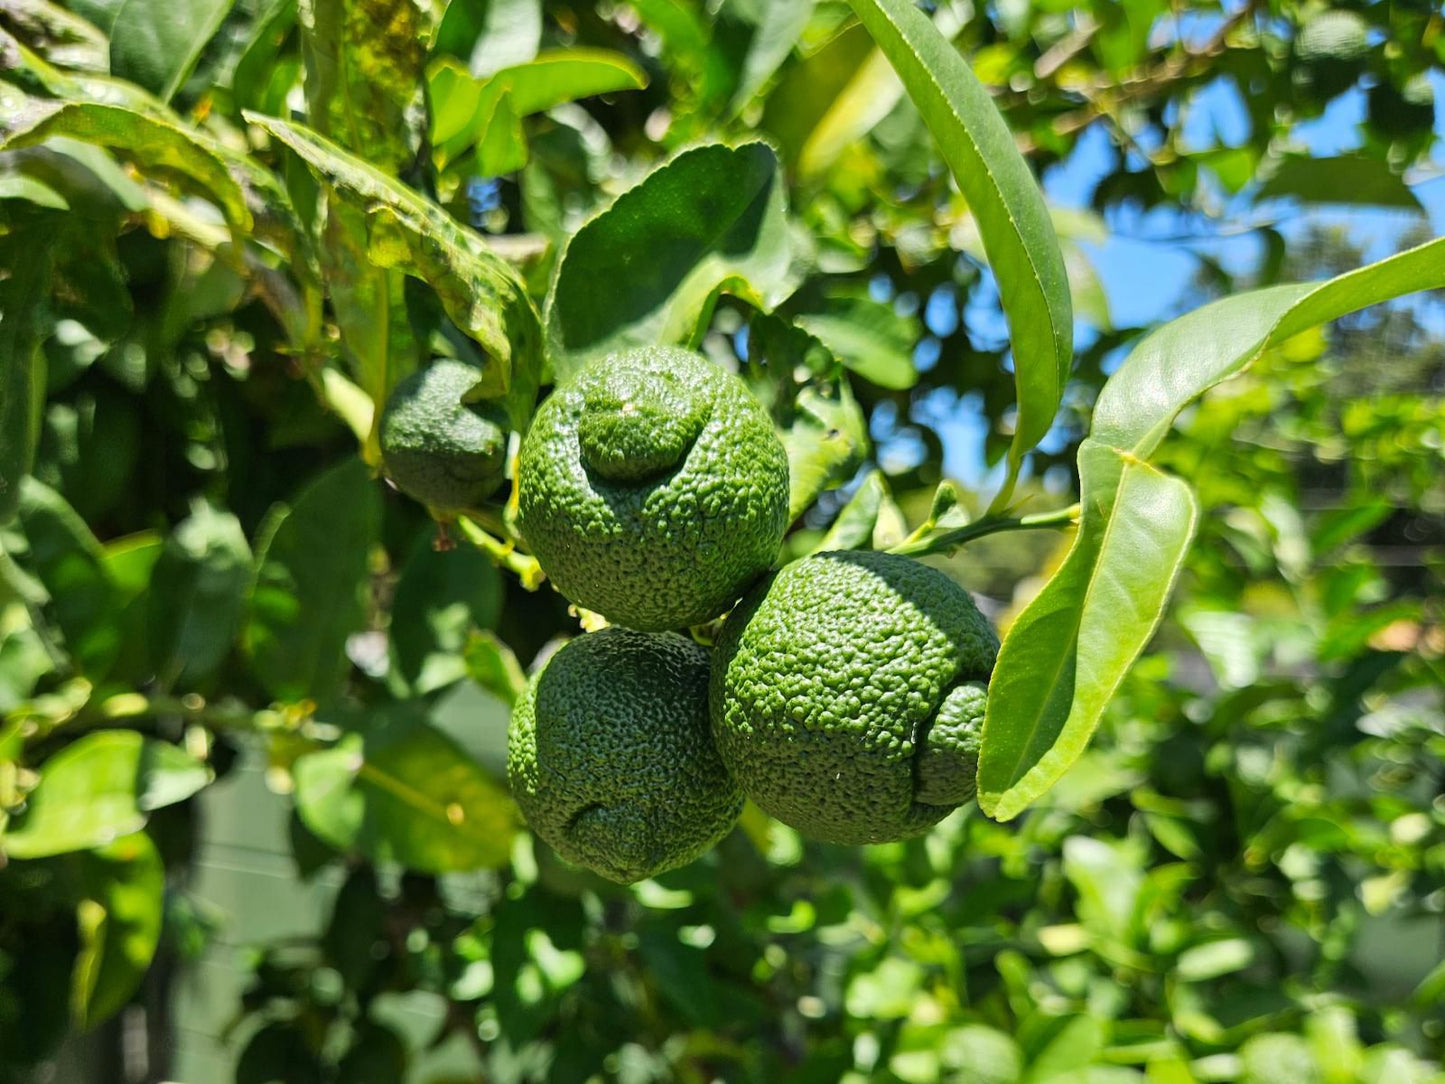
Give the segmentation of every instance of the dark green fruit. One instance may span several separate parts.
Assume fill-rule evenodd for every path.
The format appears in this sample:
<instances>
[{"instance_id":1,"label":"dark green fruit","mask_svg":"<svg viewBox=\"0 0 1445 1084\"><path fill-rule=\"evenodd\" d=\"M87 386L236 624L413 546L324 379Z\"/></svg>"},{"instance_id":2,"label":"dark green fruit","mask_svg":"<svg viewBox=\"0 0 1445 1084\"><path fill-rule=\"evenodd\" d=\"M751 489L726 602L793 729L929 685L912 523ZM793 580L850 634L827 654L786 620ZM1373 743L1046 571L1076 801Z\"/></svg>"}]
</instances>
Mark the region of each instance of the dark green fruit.
<instances>
[{"instance_id":1,"label":"dark green fruit","mask_svg":"<svg viewBox=\"0 0 1445 1084\"><path fill-rule=\"evenodd\" d=\"M380 441L384 471L396 486L411 497L443 512L472 508L497 488L504 474L509 427L508 417L499 403L465 404L461 397L476 384L480 373L475 367L456 359L439 358L399 383L388 400L381 420Z\"/></svg>"},{"instance_id":2,"label":"dark green fruit","mask_svg":"<svg viewBox=\"0 0 1445 1084\"><path fill-rule=\"evenodd\" d=\"M613 627L575 639L560 649L531 681L514 709L508 747L508 775L517 802L533 831L563 857L617 882L630 883L692 862L728 833L742 810L742 798L719 758L709 734L708 707L709 652L690 640L672 633L650 634Z\"/></svg>"},{"instance_id":3,"label":"dark green fruit","mask_svg":"<svg viewBox=\"0 0 1445 1084\"><path fill-rule=\"evenodd\" d=\"M997 635L966 592L941 572L905 557L878 552L838 552L812 556L789 565L750 594L727 619L716 647L710 697L713 734L720 755L745 794L771 815L808 836L824 841L854 844L884 842L919 834L972 797L987 685L998 649Z\"/></svg>"},{"instance_id":4,"label":"dark green fruit","mask_svg":"<svg viewBox=\"0 0 1445 1084\"><path fill-rule=\"evenodd\" d=\"M554 392L537 413L522 447L519 468L519 523L526 541L557 589L573 603L599 613L616 624L653 632L702 623L723 613L776 558L788 521L789 482L787 456L766 412L739 380L695 352L660 346L620 353L591 364Z\"/></svg>"}]
</instances>

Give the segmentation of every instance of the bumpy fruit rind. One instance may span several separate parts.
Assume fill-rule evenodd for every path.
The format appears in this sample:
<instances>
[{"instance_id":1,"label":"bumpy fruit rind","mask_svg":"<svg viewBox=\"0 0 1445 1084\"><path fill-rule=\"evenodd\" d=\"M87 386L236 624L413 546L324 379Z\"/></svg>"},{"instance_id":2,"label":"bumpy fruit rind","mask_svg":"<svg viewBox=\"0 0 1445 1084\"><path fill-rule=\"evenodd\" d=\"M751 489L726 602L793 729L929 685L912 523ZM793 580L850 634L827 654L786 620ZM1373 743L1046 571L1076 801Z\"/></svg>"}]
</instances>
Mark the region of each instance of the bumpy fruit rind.
<instances>
[{"instance_id":1,"label":"bumpy fruit rind","mask_svg":"<svg viewBox=\"0 0 1445 1084\"><path fill-rule=\"evenodd\" d=\"M786 454L766 412L739 379L694 352L658 346L620 353L591 364L553 393L536 414L522 448L518 472L519 526L530 548L558 590L571 601L626 627L647 631L675 629L705 622L724 612L775 560L788 522L788 468Z\"/></svg>"},{"instance_id":2,"label":"bumpy fruit rind","mask_svg":"<svg viewBox=\"0 0 1445 1084\"><path fill-rule=\"evenodd\" d=\"M408 495L441 511L456 511L475 506L497 488L504 475L509 426L506 412L499 403L464 404L461 397L476 384L480 374L475 367L456 359L440 358L401 381L390 395L382 416L379 435L384 471L396 486Z\"/></svg>"},{"instance_id":3,"label":"bumpy fruit rind","mask_svg":"<svg viewBox=\"0 0 1445 1084\"><path fill-rule=\"evenodd\" d=\"M743 799L712 745L707 712L709 652L688 639L671 633L649 634L613 627L575 639L560 649L531 681L514 709L508 747L508 774L516 801L534 832L564 858L617 882L630 883L692 862L726 835L740 815Z\"/></svg>"},{"instance_id":4,"label":"bumpy fruit rind","mask_svg":"<svg viewBox=\"0 0 1445 1084\"><path fill-rule=\"evenodd\" d=\"M841 552L817 555L795 562L749 594L725 623L716 648L710 698L713 732L719 753L745 794L771 815L808 836L830 842L857 844L891 841L921 833L971 797L987 684L998 649L997 635L966 592L940 571L901 556L875 552Z\"/></svg>"}]
</instances>

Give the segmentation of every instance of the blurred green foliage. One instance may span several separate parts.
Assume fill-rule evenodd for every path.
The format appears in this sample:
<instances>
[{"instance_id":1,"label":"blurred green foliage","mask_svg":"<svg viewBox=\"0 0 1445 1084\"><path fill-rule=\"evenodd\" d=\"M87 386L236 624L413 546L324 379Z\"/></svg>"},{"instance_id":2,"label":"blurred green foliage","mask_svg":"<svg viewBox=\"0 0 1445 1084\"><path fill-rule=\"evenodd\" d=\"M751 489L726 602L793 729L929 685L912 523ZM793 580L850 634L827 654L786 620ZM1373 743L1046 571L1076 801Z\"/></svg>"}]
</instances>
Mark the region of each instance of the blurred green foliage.
<instances>
[{"instance_id":1,"label":"blurred green foliage","mask_svg":"<svg viewBox=\"0 0 1445 1084\"><path fill-rule=\"evenodd\" d=\"M176 1010L172 974L192 966L225 923L195 900L191 874L207 848L203 787L261 759L290 821L295 878L327 888L325 920L305 937L255 943L228 1036L237 1081L695 1081L1440 1084L1445 1047L1445 356L1438 292L1292 338L1184 413L1159 457L1199 492L1201 524L1167 622L1111 703L1096 742L1054 790L1008 825L960 812L921 840L856 850L811 844L751 808L717 852L627 891L567 867L517 827L502 781L503 720L527 665L579 622L504 542L506 521L453 528L445 553L426 511L375 481L375 404L427 355L509 361L487 390L518 417L531 410L543 333L555 340L571 311L616 318L623 298L637 327L702 327L701 346L724 365L783 355L798 363L757 383L785 434L805 516L787 546L895 544L929 517L948 460L971 467L961 507L985 507L1016 428L1014 375L978 228L904 88L845 5L834 0L568 1L7 0L0 4L0 513L0 824L0 1066L0 1080L162 1080L173 1044L75 1069L80 1033L129 1005L158 1033ZM1365 256L1346 230L1296 228L1316 203L1419 208L1409 183L1438 150L1429 80L1445 65L1445 26L1434 4L1354 4L1365 46L1324 62L1297 42L1326 4L1099 3L927 4L930 17L971 61L1035 170L1047 179L1089 132L1107 136L1089 208L1052 208L1078 315L1076 362L1053 431L1029 457L1021 496L1065 504L1095 395L1141 328L1116 326L1089 253L1115 223L1149 209L1173 216L1192 242L1247 231L1258 258L1242 275L1192 244L1200 272L1188 302L1358 268ZM736 183L757 194L721 241L704 230L647 290L587 281L538 314L569 238L605 273L610 253L659 254L593 216L675 152L712 136L778 153ZM990 536L938 561L1009 623L1063 554L1059 535ZM1353 151L1310 158L1300 130L1344 93L1369 100ZM1210 92L1238 99L1244 130L1200 144L1188 114ZM243 111L306 121L327 144L282 121L248 124ZM430 1006L421 1032L399 1006Z\"/></svg>"}]
</instances>

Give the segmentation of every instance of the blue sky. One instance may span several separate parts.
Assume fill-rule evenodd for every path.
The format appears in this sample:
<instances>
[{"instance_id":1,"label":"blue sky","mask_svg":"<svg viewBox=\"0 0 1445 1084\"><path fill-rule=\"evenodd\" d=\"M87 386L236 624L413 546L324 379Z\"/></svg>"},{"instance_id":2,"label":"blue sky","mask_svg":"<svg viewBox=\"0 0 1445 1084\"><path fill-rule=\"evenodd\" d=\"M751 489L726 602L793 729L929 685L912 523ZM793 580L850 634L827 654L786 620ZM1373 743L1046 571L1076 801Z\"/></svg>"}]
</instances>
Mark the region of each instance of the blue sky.
<instances>
[{"instance_id":1,"label":"blue sky","mask_svg":"<svg viewBox=\"0 0 1445 1084\"><path fill-rule=\"evenodd\" d=\"M1260 205L1223 202L1225 213L1216 230L1204 231L1170 207L1145 213L1131 209L1112 210L1105 221L1110 235L1103 243L1084 246L1106 290L1113 323L1120 327L1153 325L1177 315L1188 306L1189 286L1199 267L1199 256L1210 256L1231 272L1245 272L1258 264L1260 242L1246 227L1268 221L1289 241L1302 235L1314 223L1342 223L1372 260L1397 252L1402 233L1421 221L1418 213L1380 208L1301 207L1282 200ZM945 445L945 472L972 488L988 491L998 478L984 467L980 453L986 425L978 402L967 396L957 402L948 395L915 405L913 417L938 429ZM1113 153L1106 130L1096 124L1081 137L1071 158L1047 171L1042 180L1049 201L1063 207L1086 208L1097 183L1110 172ZM1236 90L1223 79L1196 95L1183 124L1186 139L1197 148L1236 144L1247 136L1248 120ZM1366 114L1366 93L1358 87L1333 101L1322 117L1295 128L1299 141L1317 158L1346 153L1360 145L1359 126ZM1432 234L1445 234L1445 158L1438 153L1431 175L1411 188L1427 213ZM986 296L970 305L965 317L975 335L996 337L1006 333L996 306ZM1437 102L1436 131L1445 139L1445 74L1431 72ZM879 451L886 466L890 454L909 459L909 441ZM1079 336L1086 342L1093 330L1080 325Z\"/></svg>"}]
</instances>

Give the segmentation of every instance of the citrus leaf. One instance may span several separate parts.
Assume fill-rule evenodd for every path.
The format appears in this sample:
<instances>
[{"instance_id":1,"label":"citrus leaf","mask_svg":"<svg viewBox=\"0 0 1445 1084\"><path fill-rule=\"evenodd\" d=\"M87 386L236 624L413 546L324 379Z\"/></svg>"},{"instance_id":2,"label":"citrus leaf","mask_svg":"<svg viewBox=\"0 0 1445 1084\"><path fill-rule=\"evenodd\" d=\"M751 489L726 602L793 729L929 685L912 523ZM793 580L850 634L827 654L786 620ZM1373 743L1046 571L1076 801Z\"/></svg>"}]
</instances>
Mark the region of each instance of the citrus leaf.
<instances>
[{"instance_id":1,"label":"citrus leaf","mask_svg":"<svg viewBox=\"0 0 1445 1084\"><path fill-rule=\"evenodd\" d=\"M147 638L158 677L164 687L193 685L208 676L227 655L239 629L252 572L252 556L242 526L232 513L217 510L203 500L196 503L189 517L177 526L166 541L151 580Z\"/></svg>"},{"instance_id":2,"label":"citrus leaf","mask_svg":"<svg viewBox=\"0 0 1445 1084\"><path fill-rule=\"evenodd\" d=\"M164 902L164 867L155 845L145 833L139 831L76 857L80 867L79 881L84 895L77 910L81 944L72 976L72 1014L79 1027L87 1029L114 1015L130 1001L145 975L160 940Z\"/></svg>"},{"instance_id":3,"label":"citrus leaf","mask_svg":"<svg viewBox=\"0 0 1445 1084\"><path fill-rule=\"evenodd\" d=\"M839 381L834 387L807 385L800 389L780 435L788 456L790 488L789 519L794 520L805 511L822 492L841 485L854 475L868 450L868 424L856 402L846 381Z\"/></svg>"},{"instance_id":4,"label":"citrus leaf","mask_svg":"<svg viewBox=\"0 0 1445 1084\"><path fill-rule=\"evenodd\" d=\"M210 768L169 743L151 740L131 730L114 730L88 734L49 758L39 767L40 781L27 797L25 811L13 819L0 841L0 847L14 859L33 859L101 846L142 829L150 811L183 800L203 788L213 778Z\"/></svg>"},{"instance_id":5,"label":"citrus leaf","mask_svg":"<svg viewBox=\"0 0 1445 1084\"><path fill-rule=\"evenodd\" d=\"M17 557L18 563L43 587L48 599L44 605L45 621L61 634L66 652L91 680L104 675L120 650L119 633L114 621L116 590L105 567L102 549L87 525L59 493L30 476L21 481L17 521L28 549Z\"/></svg>"},{"instance_id":6,"label":"citrus leaf","mask_svg":"<svg viewBox=\"0 0 1445 1084\"><path fill-rule=\"evenodd\" d=\"M460 225L436 204L301 125L248 113L246 118L291 148L364 222L368 246L366 256L380 267L393 267L423 280L436 291L448 316L488 354L489 363L474 394L478 398L505 398L515 426L522 428L530 412L540 382L541 340L539 317L516 270L487 248L480 236Z\"/></svg>"},{"instance_id":7,"label":"citrus leaf","mask_svg":"<svg viewBox=\"0 0 1445 1084\"><path fill-rule=\"evenodd\" d=\"M815 0L770 0L762 9L760 21L753 33L743 60L731 104L731 113L736 116L747 106L788 57L807 24L814 8Z\"/></svg>"},{"instance_id":8,"label":"citrus leaf","mask_svg":"<svg viewBox=\"0 0 1445 1084\"><path fill-rule=\"evenodd\" d=\"M889 497L886 483L880 471L875 469L869 472L855 494L839 513L831 527L813 552L821 552L865 548L871 543L879 517L880 510Z\"/></svg>"},{"instance_id":9,"label":"citrus leaf","mask_svg":"<svg viewBox=\"0 0 1445 1084\"><path fill-rule=\"evenodd\" d=\"M1441 238L1321 283L1290 284L1242 293L1208 304L1159 328L1138 345L1102 389L1096 405L1090 434L1098 440L1140 456L1150 455L1168 431L1179 411L1204 391L1246 367L1264 351L1310 328L1374 304L1418 291L1445 287L1445 238Z\"/></svg>"},{"instance_id":10,"label":"citrus leaf","mask_svg":"<svg viewBox=\"0 0 1445 1084\"><path fill-rule=\"evenodd\" d=\"M48 332L43 305L49 295L53 254L49 244L37 243L26 246L30 256L27 274L7 276L0 284L0 357L6 359L0 377L0 525L12 519L21 499L21 481L31 469L39 439L46 382L44 357L39 348Z\"/></svg>"},{"instance_id":11,"label":"citrus leaf","mask_svg":"<svg viewBox=\"0 0 1445 1084\"><path fill-rule=\"evenodd\" d=\"M422 696L464 677L468 671L463 655L476 631L494 626L501 612L503 586L497 568L486 554L470 545L437 552L428 533L418 541L402 569L391 611L390 642L398 671L415 693Z\"/></svg>"},{"instance_id":12,"label":"citrus leaf","mask_svg":"<svg viewBox=\"0 0 1445 1084\"><path fill-rule=\"evenodd\" d=\"M741 296L762 310L771 308L784 284L789 264L783 179L774 151L762 141L735 145L707 144L688 149L661 166L573 235L561 259L546 310L548 357L559 380L576 371L588 360L631 346L694 341L721 289Z\"/></svg>"},{"instance_id":13,"label":"citrus leaf","mask_svg":"<svg viewBox=\"0 0 1445 1084\"><path fill-rule=\"evenodd\" d=\"M483 630L472 634L468 639L464 653L467 677L505 702L508 707L512 707L525 688L527 678L511 648L490 631Z\"/></svg>"},{"instance_id":14,"label":"citrus leaf","mask_svg":"<svg viewBox=\"0 0 1445 1084\"><path fill-rule=\"evenodd\" d=\"M847 368L872 383L891 390L905 390L917 384L918 374L913 364L912 350L919 337L918 321L898 314L890 305L865 296L833 295L794 313L792 322L816 339Z\"/></svg>"},{"instance_id":15,"label":"citrus leaf","mask_svg":"<svg viewBox=\"0 0 1445 1084\"><path fill-rule=\"evenodd\" d=\"M359 853L374 862L396 862L419 872L438 873L500 866L509 859L511 839L516 830L516 813L507 793L450 739L424 721L416 707L399 705L369 713L364 729L347 735L333 748L305 755L294 764L297 810L308 829L336 848Z\"/></svg>"},{"instance_id":16,"label":"citrus leaf","mask_svg":"<svg viewBox=\"0 0 1445 1084\"><path fill-rule=\"evenodd\" d=\"M855 11L895 69L934 137L978 223L989 262L998 281L1002 305L1009 322L1018 401L1018 420L1009 453L1010 477L996 503L1007 501L1021 459L1052 427L1072 361L1073 320L1067 275L1061 249L1041 192L1000 113L966 61L911 0L850 0Z\"/></svg>"},{"instance_id":17,"label":"citrus leaf","mask_svg":"<svg viewBox=\"0 0 1445 1084\"><path fill-rule=\"evenodd\" d=\"M1197 514L1188 488L1143 463L1166 435L1179 411L1209 388L1246 367L1265 350L1315 326L1388 299L1445 285L1445 239L1439 239L1321 283L1280 286L1228 297L1177 319L1144 338L1105 385L1096 404L1091 434L1079 451L1082 514L1079 534L1064 563L1007 632L992 679L979 768L979 801L984 811L1003 820L1013 816L1055 783L1084 749L1108 699L1160 620Z\"/></svg>"},{"instance_id":18,"label":"citrus leaf","mask_svg":"<svg viewBox=\"0 0 1445 1084\"><path fill-rule=\"evenodd\" d=\"M1194 530L1197 508L1187 485L1134 458L1090 439L1080 447L1079 462L1084 498L1080 528L1071 551L1061 567L1015 621L1005 636L990 685L978 773L978 801L984 812L1001 820L1010 819L1050 787L1085 749L1107 703L1158 624Z\"/></svg>"},{"instance_id":19,"label":"citrus leaf","mask_svg":"<svg viewBox=\"0 0 1445 1084\"><path fill-rule=\"evenodd\" d=\"M422 77L426 59L426 46L433 29L427 5L411 0L350 0L344 4L328 0L300 0L298 13L306 75L304 82L309 120L319 133L346 149L366 156L383 174L398 175L410 168L422 143L425 112Z\"/></svg>"},{"instance_id":20,"label":"citrus leaf","mask_svg":"<svg viewBox=\"0 0 1445 1084\"><path fill-rule=\"evenodd\" d=\"M169 101L192 71L204 47L214 35L235 0L124 0L117 12L110 36L111 73L146 88L164 101Z\"/></svg>"},{"instance_id":21,"label":"citrus leaf","mask_svg":"<svg viewBox=\"0 0 1445 1084\"><path fill-rule=\"evenodd\" d=\"M486 79L478 79L449 58L431 64L427 81L434 113L432 139L437 146L448 144L453 152L480 139L487 126L488 112L505 95L515 116L522 117L542 112L564 103L601 94L646 87L647 75L624 54L598 49L578 48L545 52L525 63L501 69Z\"/></svg>"},{"instance_id":22,"label":"citrus leaf","mask_svg":"<svg viewBox=\"0 0 1445 1084\"><path fill-rule=\"evenodd\" d=\"M219 207L235 237L248 234L254 223L242 189L231 173L226 162L203 139L165 116L139 112L131 108L97 102L71 102L35 101L0 122L1 150L32 146L61 135L108 148L135 162L140 168L169 170L188 178Z\"/></svg>"},{"instance_id":23,"label":"citrus leaf","mask_svg":"<svg viewBox=\"0 0 1445 1084\"><path fill-rule=\"evenodd\" d=\"M379 494L366 466L358 460L349 460L333 468L302 490L292 505L275 508L259 536L248 620L242 636L257 676L270 695L283 700L311 699L324 702L338 691L346 668L345 641L361 625L371 549L379 534L381 512Z\"/></svg>"}]
</instances>

